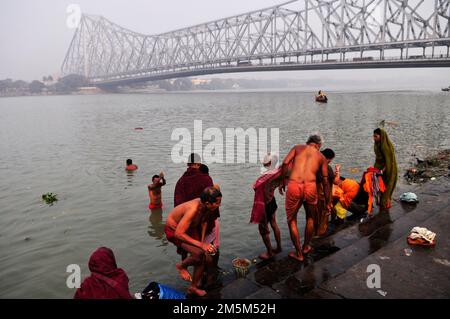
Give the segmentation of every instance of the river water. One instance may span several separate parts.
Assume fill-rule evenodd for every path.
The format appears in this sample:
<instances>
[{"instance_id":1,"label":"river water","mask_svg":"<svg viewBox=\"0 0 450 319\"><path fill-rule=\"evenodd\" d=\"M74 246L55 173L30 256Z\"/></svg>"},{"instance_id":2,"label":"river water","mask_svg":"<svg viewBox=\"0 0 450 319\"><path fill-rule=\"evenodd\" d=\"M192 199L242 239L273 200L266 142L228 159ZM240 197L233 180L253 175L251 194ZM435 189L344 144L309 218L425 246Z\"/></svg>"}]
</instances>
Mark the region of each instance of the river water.
<instances>
[{"instance_id":1,"label":"river water","mask_svg":"<svg viewBox=\"0 0 450 319\"><path fill-rule=\"evenodd\" d=\"M113 248L119 266L125 269L130 278L131 293L140 291L151 279L183 290L187 285L176 276L175 265L179 258L173 245L167 242L163 230L165 218L173 205L173 194L175 183L185 170L184 164L173 163L171 152L177 141L170 140L174 128L186 128L193 134L195 120L203 120L203 129L218 128L225 134L225 128L279 128L280 153L283 157L294 143L303 143L311 132L320 132L325 139L325 147L332 147L337 154L335 162L340 163L346 176L359 179L364 168L372 165L374 161L372 131L382 119L388 122L387 129L395 145L401 174L418 157L424 157L437 150L450 147L450 99L448 94L435 92L410 92L330 93L328 105L320 105L313 101L313 93L285 92L223 92L217 93L143 94L119 94L0 98L0 298L72 298L74 291L66 286L66 267L71 264L80 264L83 277L88 275L87 263L91 252L101 245ZM249 224L253 195L252 184L260 172L258 164L209 164L211 178L221 185L223 195L221 211L221 256L219 264L225 271L232 271L231 260L236 257L254 258L264 249L256 225ZM167 184L163 189L164 210L162 216L148 212L147 183L162 170L166 173ZM278 220L281 229L284 250L291 247L285 219L283 199L277 195L279 206ZM43 203L40 196L47 192L57 193L59 201L51 207ZM126 158L132 158L139 168L133 175L123 171ZM302 226L305 214L299 214Z\"/></svg>"}]
</instances>

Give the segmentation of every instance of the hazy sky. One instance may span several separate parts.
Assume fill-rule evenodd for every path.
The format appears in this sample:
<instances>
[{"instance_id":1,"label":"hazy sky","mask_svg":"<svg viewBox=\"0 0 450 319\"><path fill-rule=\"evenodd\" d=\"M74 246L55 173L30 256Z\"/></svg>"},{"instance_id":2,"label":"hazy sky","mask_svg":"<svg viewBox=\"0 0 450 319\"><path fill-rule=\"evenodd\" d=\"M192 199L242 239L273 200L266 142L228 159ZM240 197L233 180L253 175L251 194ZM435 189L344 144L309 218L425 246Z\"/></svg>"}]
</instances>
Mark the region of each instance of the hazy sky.
<instances>
[{"instance_id":1,"label":"hazy sky","mask_svg":"<svg viewBox=\"0 0 450 319\"><path fill-rule=\"evenodd\" d=\"M131 0L0 0L0 79L8 78L29 80L40 79L45 75L58 73L74 32L66 26L67 13L66 8L73 3L78 4L81 8L82 12L102 15L112 21L131 30L147 34L155 34L257 9L262 8L285 2L281 0ZM377 70L355 71L327 71L326 75L335 78L360 78L374 77L382 81L393 80L393 84L401 79L415 82L427 80L429 85L450 85L450 69L424 69L422 70ZM220 77L277 78L299 78L318 77L319 73L312 71L302 72L280 72L243 74L237 75L229 74Z\"/></svg>"}]
</instances>

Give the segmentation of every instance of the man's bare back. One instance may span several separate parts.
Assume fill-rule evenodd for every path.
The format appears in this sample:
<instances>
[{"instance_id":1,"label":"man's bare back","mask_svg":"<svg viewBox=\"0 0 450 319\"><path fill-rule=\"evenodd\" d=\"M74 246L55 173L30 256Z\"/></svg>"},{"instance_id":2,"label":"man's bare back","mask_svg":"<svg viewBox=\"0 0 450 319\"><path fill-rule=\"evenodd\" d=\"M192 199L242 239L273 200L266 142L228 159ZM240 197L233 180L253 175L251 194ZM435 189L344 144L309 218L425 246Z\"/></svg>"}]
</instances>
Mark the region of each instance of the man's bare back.
<instances>
[{"instance_id":1,"label":"man's bare back","mask_svg":"<svg viewBox=\"0 0 450 319\"><path fill-rule=\"evenodd\" d=\"M309 244L314 231L314 221L317 205L317 190L316 177L319 170L322 174L322 182L325 194L329 195L330 191L327 178L328 174L327 162L325 158L319 151L322 143L321 138L317 136L311 136L308 140L307 145L297 145L292 148L284 160L282 168L282 176L286 176L289 166L293 164L291 170L289 179L290 179L286 195L285 207L291 238L296 250L289 253L289 256L299 261L303 261L303 253L307 254L313 249ZM302 253L297 224L297 215L299 208L305 203L306 219L305 242ZM285 191L285 185L280 186L280 192ZM326 206L330 206L329 202Z\"/></svg>"},{"instance_id":2,"label":"man's bare back","mask_svg":"<svg viewBox=\"0 0 450 319\"><path fill-rule=\"evenodd\" d=\"M172 230L176 230L178 225L184 217L184 222L188 224L189 229L195 228L201 224L202 220L201 208L202 208L201 202L199 198L197 198L177 206L174 208L167 218L166 225L172 229Z\"/></svg>"},{"instance_id":3,"label":"man's bare back","mask_svg":"<svg viewBox=\"0 0 450 319\"><path fill-rule=\"evenodd\" d=\"M295 145L287 157L287 159L292 151L293 160L293 167L289 179L300 183L303 182L307 183L311 182L315 183L317 173L322 166L325 162L325 158L314 146L306 145Z\"/></svg>"}]
</instances>

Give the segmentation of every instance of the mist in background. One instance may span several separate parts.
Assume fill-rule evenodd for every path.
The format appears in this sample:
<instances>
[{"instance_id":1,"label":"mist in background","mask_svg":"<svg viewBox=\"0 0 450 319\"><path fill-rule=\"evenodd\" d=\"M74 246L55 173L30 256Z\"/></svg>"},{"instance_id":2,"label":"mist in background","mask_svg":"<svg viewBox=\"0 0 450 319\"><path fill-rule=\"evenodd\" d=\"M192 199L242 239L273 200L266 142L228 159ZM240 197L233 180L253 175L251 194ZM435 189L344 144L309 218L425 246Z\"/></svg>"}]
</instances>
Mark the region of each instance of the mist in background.
<instances>
[{"instance_id":1,"label":"mist in background","mask_svg":"<svg viewBox=\"0 0 450 319\"><path fill-rule=\"evenodd\" d=\"M113 0L42 0L38 1L26 0L1 0L0 5L0 79L11 78L15 80L39 80L46 75L57 76L75 30L67 27L66 20L69 14L66 10L70 4L78 4L84 13L101 15L123 27L145 34L156 34L275 5L284 2L279 0L226 0L194 0L190 1L176 0L131 0L127 1ZM311 88L324 85L326 89L342 90L352 86L359 89L439 89L450 84L450 69L379 69L377 70L346 70L274 72L233 74L206 76L206 78L269 79L285 79L310 83Z\"/></svg>"}]
</instances>

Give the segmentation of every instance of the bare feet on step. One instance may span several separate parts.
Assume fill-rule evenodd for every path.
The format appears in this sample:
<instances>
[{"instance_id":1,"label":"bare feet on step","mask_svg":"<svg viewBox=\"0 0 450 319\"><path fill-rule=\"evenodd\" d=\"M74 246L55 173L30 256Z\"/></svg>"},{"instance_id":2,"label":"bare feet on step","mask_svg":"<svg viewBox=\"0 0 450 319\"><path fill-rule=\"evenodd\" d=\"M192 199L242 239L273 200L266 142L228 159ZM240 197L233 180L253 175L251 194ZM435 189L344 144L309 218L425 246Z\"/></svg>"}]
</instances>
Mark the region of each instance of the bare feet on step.
<instances>
[{"instance_id":1,"label":"bare feet on step","mask_svg":"<svg viewBox=\"0 0 450 319\"><path fill-rule=\"evenodd\" d=\"M190 286L187 291L188 294L191 295L195 295L201 297L205 296L206 295L206 291L204 290L202 290L193 286Z\"/></svg>"},{"instance_id":2,"label":"bare feet on step","mask_svg":"<svg viewBox=\"0 0 450 319\"><path fill-rule=\"evenodd\" d=\"M274 253L264 252L263 254L262 252L259 256L260 259L262 260L266 260L272 258L274 255Z\"/></svg>"},{"instance_id":3,"label":"bare feet on step","mask_svg":"<svg viewBox=\"0 0 450 319\"><path fill-rule=\"evenodd\" d=\"M300 253L299 255L294 251L289 253L289 257L290 257L298 261L302 262L304 259L303 255Z\"/></svg>"},{"instance_id":4,"label":"bare feet on step","mask_svg":"<svg viewBox=\"0 0 450 319\"><path fill-rule=\"evenodd\" d=\"M192 281L192 278L190 274L187 269L182 267L181 263L175 264L181 278L186 281Z\"/></svg>"}]
</instances>

